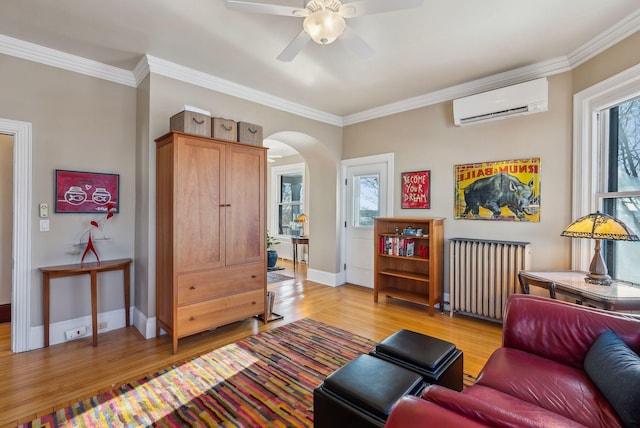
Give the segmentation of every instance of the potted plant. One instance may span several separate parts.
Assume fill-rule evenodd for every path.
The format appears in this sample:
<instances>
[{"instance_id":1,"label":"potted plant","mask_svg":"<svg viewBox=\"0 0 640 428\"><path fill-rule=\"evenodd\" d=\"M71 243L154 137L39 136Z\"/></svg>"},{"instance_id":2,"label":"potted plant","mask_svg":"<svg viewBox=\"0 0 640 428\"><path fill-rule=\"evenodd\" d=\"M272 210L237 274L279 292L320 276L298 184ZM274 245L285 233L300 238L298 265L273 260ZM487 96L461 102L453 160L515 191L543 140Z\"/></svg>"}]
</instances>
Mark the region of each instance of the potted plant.
<instances>
[{"instance_id":1,"label":"potted plant","mask_svg":"<svg viewBox=\"0 0 640 428\"><path fill-rule=\"evenodd\" d=\"M278 255L277 250L273 247L281 242L267 232L267 268L273 268L276 264L278 259Z\"/></svg>"}]
</instances>

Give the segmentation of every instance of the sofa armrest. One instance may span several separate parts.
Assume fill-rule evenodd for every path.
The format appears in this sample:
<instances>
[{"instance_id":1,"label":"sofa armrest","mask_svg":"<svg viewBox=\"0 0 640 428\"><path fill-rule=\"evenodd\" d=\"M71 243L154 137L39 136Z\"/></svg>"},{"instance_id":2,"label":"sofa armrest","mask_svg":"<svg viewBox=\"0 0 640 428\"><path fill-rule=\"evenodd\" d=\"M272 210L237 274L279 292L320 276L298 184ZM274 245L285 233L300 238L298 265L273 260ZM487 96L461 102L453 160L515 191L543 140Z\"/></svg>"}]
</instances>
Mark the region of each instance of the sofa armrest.
<instances>
[{"instance_id":1,"label":"sofa armrest","mask_svg":"<svg viewBox=\"0 0 640 428\"><path fill-rule=\"evenodd\" d=\"M405 396L394 405L384 428L415 428L424 427L485 428L490 425L485 425L433 403L414 396Z\"/></svg>"},{"instance_id":2,"label":"sofa armrest","mask_svg":"<svg viewBox=\"0 0 640 428\"><path fill-rule=\"evenodd\" d=\"M517 349L531 353L576 367L581 368L587 352L599 335L607 330L612 330L625 341L634 352L640 352L640 317L591 308L538 296L515 294L508 298L503 319L503 346Z\"/></svg>"}]
</instances>

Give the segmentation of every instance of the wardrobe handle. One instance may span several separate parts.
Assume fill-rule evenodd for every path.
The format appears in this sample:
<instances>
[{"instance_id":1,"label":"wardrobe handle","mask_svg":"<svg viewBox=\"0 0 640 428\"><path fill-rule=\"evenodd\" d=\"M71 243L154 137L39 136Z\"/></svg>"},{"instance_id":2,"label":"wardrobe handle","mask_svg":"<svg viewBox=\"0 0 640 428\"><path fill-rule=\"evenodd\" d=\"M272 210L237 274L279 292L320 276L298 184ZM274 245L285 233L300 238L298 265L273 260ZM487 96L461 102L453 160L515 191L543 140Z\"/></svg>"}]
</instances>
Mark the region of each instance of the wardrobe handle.
<instances>
[{"instance_id":1,"label":"wardrobe handle","mask_svg":"<svg viewBox=\"0 0 640 428\"><path fill-rule=\"evenodd\" d=\"M254 279L258 277L256 275L252 275L252 276L250 277Z\"/></svg>"},{"instance_id":2,"label":"wardrobe handle","mask_svg":"<svg viewBox=\"0 0 640 428\"><path fill-rule=\"evenodd\" d=\"M195 316L191 316L190 319L191 321L195 321L196 319L196 317Z\"/></svg>"},{"instance_id":3,"label":"wardrobe handle","mask_svg":"<svg viewBox=\"0 0 640 428\"><path fill-rule=\"evenodd\" d=\"M193 283L190 287L191 290L195 290L197 288L195 284L194 286Z\"/></svg>"}]
</instances>

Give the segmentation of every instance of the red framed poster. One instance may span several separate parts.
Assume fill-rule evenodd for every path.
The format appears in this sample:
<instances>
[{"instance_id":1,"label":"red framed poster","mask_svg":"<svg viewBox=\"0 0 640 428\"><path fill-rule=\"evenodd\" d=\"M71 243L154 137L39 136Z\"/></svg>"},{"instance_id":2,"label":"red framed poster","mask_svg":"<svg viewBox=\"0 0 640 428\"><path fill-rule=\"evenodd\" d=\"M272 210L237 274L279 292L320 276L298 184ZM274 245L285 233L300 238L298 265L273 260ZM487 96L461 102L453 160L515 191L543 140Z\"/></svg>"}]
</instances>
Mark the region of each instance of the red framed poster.
<instances>
[{"instance_id":1,"label":"red framed poster","mask_svg":"<svg viewBox=\"0 0 640 428\"><path fill-rule=\"evenodd\" d=\"M419 171L415 172L407 172L401 173L402 199L401 204L401 208L406 209L417 209L421 208L426 209L430 209L430 171Z\"/></svg>"},{"instance_id":2,"label":"red framed poster","mask_svg":"<svg viewBox=\"0 0 640 428\"><path fill-rule=\"evenodd\" d=\"M60 170L55 170L55 213L105 213L110 212L119 213L119 174L113 174ZM111 208L107 208L108 204Z\"/></svg>"}]
</instances>

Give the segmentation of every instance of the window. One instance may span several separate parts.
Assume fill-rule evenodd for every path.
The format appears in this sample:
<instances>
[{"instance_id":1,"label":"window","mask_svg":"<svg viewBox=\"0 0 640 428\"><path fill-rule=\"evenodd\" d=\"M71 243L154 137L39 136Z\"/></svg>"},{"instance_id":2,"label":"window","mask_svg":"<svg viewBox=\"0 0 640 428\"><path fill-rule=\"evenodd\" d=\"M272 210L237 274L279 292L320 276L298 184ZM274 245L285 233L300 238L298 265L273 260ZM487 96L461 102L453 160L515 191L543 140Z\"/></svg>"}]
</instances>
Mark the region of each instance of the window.
<instances>
[{"instance_id":1,"label":"window","mask_svg":"<svg viewBox=\"0 0 640 428\"><path fill-rule=\"evenodd\" d=\"M640 168L640 65L637 65L589 88L575 95L574 100L575 125L574 130L573 196L573 219L600 210L620 219L636 234L640 233L640 182L637 174ZM640 243L606 241L603 252L611 277L640 284L640 271L632 258L640 249ZM593 240L573 239L572 244L572 269L588 271L593 251Z\"/></svg>"},{"instance_id":2,"label":"window","mask_svg":"<svg viewBox=\"0 0 640 428\"><path fill-rule=\"evenodd\" d=\"M300 236L302 232L302 224L294 221L300 214L304 212L304 164L293 164L284 166L272 168L272 195L274 195L275 209L273 220L272 230L277 230L277 235L282 236Z\"/></svg>"},{"instance_id":3,"label":"window","mask_svg":"<svg viewBox=\"0 0 640 428\"><path fill-rule=\"evenodd\" d=\"M597 193L598 201L604 212L622 221L636 234L640 233L640 97L619 104L606 110L600 115L603 139L602 147L604 151L600 168L605 182L601 184L604 191ZM637 266L638 243L621 241L605 241L603 247L603 254L611 276L615 278L631 281L640 284L640 270Z\"/></svg>"},{"instance_id":4,"label":"window","mask_svg":"<svg viewBox=\"0 0 640 428\"><path fill-rule=\"evenodd\" d=\"M379 193L380 179L379 174L372 174L353 176L353 193L354 197L353 204L354 212L352 216L354 227L373 227L374 223L373 218L379 216L380 210L380 202Z\"/></svg>"}]
</instances>

